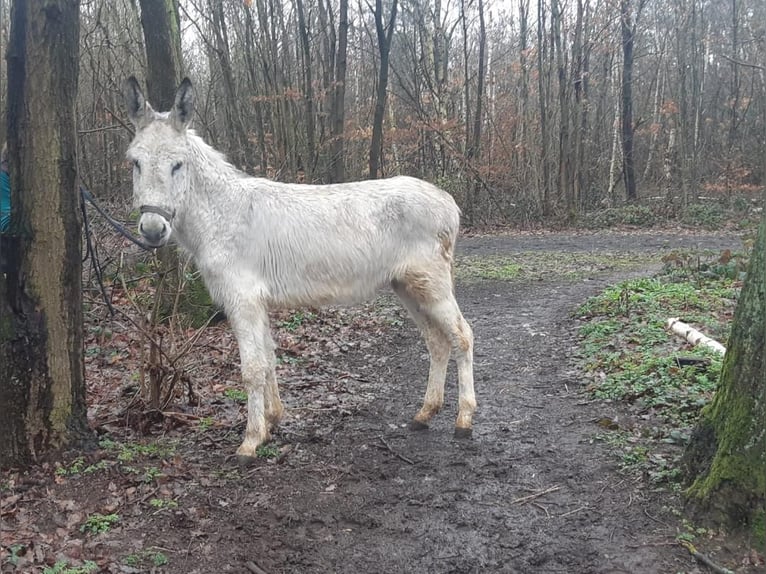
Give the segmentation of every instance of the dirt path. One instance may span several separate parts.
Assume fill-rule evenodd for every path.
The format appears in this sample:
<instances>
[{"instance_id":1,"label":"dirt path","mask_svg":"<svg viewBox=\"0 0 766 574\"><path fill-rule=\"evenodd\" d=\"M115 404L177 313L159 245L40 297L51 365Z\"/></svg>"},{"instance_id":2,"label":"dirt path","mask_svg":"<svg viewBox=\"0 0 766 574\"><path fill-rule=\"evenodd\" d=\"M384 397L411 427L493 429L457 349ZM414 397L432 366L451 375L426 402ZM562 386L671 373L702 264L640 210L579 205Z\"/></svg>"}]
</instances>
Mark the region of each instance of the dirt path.
<instances>
[{"instance_id":1,"label":"dirt path","mask_svg":"<svg viewBox=\"0 0 766 574\"><path fill-rule=\"evenodd\" d=\"M283 454L242 471L232 457L244 429L202 420L170 431L173 451L146 461L119 458L113 450L81 463L81 469L65 479L46 466L19 482L0 509L18 521L0 525L4 539L24 543L26 565L54 557L97 560L102 572L132 574L151 571L177 574L248 573L265 574L394 573L647 574L704 572L673 542L679 519L668 510L678 503L668 494L649 493L639 478L618 473L614 457L594 437L602 430L593 422L601 416L614 416L617 406L589 402L581 392L582 382L573 362L577 325L571 311L607 285L631 275L646 274L670 248L699 249L737 248L740 240L722 235L612 233L519 235L465 238L460 245L460 262L500 256L507 261L518 253L547 252L555 257L526 257L524 266L543 261L548 268L507 281L461 280L457 292L464 314L474 327L476 388L479 404L472 441L452 439L456 400L455 371L449 373L445 408L427 432L412 433L404 427L420 406L428 366L424 346L411 323L385 298L360 312L363 317L380 316L366 327L313 324L330 338L336 353L285 368L280 383L288 414L273 442ZM605 261L625 261L624 253L658 254L640 269L597 264L581 265L577 253L600 253ZM119 522L102 534L82 534L82 523L93 513L119 513ZM221 385L235 376L232 353L223 353L221 376L197 384ZM206 415L217 407L243 421L238 404L210 398ZM83 467L98 460L101 455L112 461L91 474ZM548 260L569 261L568 270L556 273ZM1 572L33 572L6 562ZM168 564L152 570L155 550ZM165 440L154 436L146 439L156 445ZM579 264L584 273L570 273Z\"/></svg>"},{"instance_id":2,"label":"dirt path","mask_svg":"<svg viewBox=\"0 0 766 574\"><path fill-rule=\"evenodd\" d=\"M570 282L474 282L458 286L463 312L473 325L476 337L476 387L480 405L471 442L451 438L455 406L454 372L450 374L446 406L429 431L414 434L401 427L419 407L427 361L416 333L408 324L381 336L374 351L349 351L340 362L351 380L336 393L353 391L370 400L348 413L339 408L316 414L309 425L302 422L300 406L285 423L276 442L292 446L280 464L262 463L241 480L226 455L236 447L236 432L216 442L198 444L191 464L219 473L205 483L189 482L181 509L170 519L156 519L125 530L122 536L137 537L173 552L168 572L220 572L315 573L446 573L499 572L580 574L698 572L696 565L680 548L664 544L673 541L675 520L661 509L662 500L648 497L633 478L617 474L614 461L599 443L592 443L600 407L585 402L572 362L576 326L570 314L577 305L609 283L625 276L626 272ZM671 247L708 248L737 247L737 239L711 236L631 236L608 234L584 237L555 234L543 237L477 237L464 240L462 254L475 255L531 250L652 250ZM289 405L300 405L300 397L288 380L284 394Z\"/></svg>"}]
</instances>

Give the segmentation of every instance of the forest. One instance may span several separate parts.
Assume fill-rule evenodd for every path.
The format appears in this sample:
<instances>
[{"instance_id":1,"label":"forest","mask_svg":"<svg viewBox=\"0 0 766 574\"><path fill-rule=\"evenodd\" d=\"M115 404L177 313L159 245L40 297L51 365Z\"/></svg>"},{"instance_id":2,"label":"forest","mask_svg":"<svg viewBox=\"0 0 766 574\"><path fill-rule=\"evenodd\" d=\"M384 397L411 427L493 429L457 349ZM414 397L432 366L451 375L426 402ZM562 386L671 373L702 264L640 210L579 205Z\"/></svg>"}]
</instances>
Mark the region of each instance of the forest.
<instances>
[{"instance_id":1,"label":"forest","mask_svg":"<svg viewBox=\"0 0 766 574\"><path fill-rule=\"evenodd\" d=\"M766 5L759 0L438 0L432 2L319 0L183 0L165 3L165 9L177 10L181 69L198 85L196 130L246 172L282 180L324 183L405 174L436 182L456 196L469 224L529 222L553 215L569 221L585 211L639 201L660 203L672 210L695 201L755 192L763 183L766 152ZM80 69L77 109L80 176L85 185L103 199L128 197L130 172L121 164L128 138L119 85L131 73L141 77L147 69L139 2L132 0L89 0L81 2ZM0 8L4 41L8 36L9 1Z\"/></svg>"},{"instance_id":2,"label":"forest","mask_svg":"<svg viewBox=\"0 0 766 574\"><path fill-rule=\"evenodd\" d=\"M766 4L761 0L357 0L0 0L0 138L8 144L0 166L6 227L0 242L0 571L50 574L123 573L529 572L763 572L766 546L766 357L766 216L761 205L766 176ZM335 295L369 276L368 301L352 307ZM296 278L296 298L277 297L288 276ZM697 346L692 331L718 341L712 350ZM299 185L364 181L355 185L318 188Z\"/></svg>"}]
</instances>

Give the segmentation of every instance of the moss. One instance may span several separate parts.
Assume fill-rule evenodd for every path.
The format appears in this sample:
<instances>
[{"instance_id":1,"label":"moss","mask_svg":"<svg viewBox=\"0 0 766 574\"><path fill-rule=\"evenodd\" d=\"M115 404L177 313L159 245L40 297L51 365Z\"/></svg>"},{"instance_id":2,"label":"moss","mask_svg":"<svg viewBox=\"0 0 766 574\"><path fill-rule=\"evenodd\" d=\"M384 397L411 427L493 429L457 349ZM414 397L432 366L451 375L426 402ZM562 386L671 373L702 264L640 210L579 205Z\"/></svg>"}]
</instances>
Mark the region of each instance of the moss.
<instances>
[{"instance_id":1,"label":"moss","mask_svg":"<svg viewBox=\"0 0 766 574\"><path fill-rule=\"evenodd\" d=\"M752 522L752 532L754 543L754 545L762 551L766 551L766 508L760 508L754 515Z\"/></svg>"},{"instance_id":2,"label":"moss","mask_svg":"<svg viewBox=\"0 0 766 574\"><path fill-rule=\"evenodd\" d=\"M0 341L8 341L14 338L15 331L14 326L11 317L10 313L2 313L0 316Z\"/></svg>"},{"instance_id":3,"label":"moss","mask_svg":"<svg viewBox=\"0 0 766 574\"><path fill-rule=\"evenodd\" d=\"M718 391L712 403L702 411L702 418L685 456L688 467L687 473L692 483L686 494L690 501L714 513L713 519L734 526L751 525L766 506L766 428L763 423L766 418L766 359L762 352L766 338L766 218L759 229L759 237L751 258L747 276L735 315Z\"/></svg>"},{"instance_id":4,"label":"moss","mask_svg":"<svg viewBox=\"0 0 766 574\"><path fill-rule=\"evenodd\" d=\"M211 316L217 310L199 274L193 274L187 278L182 297L179 303L179 311L184 317L184 322L194 328L198 328L205 324Z\"/></svg>"}]
</instances>

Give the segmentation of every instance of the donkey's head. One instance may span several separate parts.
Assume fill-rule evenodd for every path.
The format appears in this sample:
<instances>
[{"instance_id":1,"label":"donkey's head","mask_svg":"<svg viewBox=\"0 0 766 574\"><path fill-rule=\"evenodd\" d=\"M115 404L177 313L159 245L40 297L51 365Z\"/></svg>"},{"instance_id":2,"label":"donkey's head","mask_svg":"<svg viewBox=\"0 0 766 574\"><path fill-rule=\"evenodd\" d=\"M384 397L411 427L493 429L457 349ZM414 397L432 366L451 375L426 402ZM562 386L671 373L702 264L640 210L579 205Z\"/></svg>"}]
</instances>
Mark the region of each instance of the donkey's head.
<instances>
[{"instance_id":1,"label":"donkey's head","mask_svg":"<svg viewBox=\"0 0 766 574\"><path fill-rule=\"evenodd\" d=\"M138 228L146 243L156 247L164 246L170 238L174 218L188 189L187 162L188 148L186 131L193 114L193 90L191 81L187 78L182 81L177 91L172 111L162 113L155 112L146 100L135 77L130 77L124 82L123 91L129 118L137 130L127 152L127 157L133 164L134 207L139 208L141 212Z\"/></svg>"}]
</instances>

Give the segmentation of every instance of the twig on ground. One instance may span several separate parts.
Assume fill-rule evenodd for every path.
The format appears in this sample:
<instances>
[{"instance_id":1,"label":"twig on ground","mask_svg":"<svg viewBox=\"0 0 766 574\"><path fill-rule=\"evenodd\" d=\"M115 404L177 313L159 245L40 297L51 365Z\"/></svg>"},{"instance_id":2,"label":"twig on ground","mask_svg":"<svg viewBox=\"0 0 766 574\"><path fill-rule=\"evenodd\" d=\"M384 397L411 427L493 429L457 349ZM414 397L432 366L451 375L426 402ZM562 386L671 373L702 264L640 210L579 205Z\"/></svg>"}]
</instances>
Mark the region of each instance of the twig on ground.
<instances>
[{"instance_id":1,"label":"twig on ground","mask_svg":"<svg viewBox=\"0 0 766 574\"><path fill-rule=\"evenodd\" d=\"M555 485L546 489L526 496L515 499L510 503L514 504L523 504L540 497L553 492L560 490L560 485Z\"/></svg>"},{"instance_id":2,"label":"twig on ground","mask_svg":"<svg viewBox=\"0 0 766 574\"><path fill-rule=\"evenodd\" d=\"M572 510L559 515L560 518L569 516L578 512L588 507L586 506L588 505L583 505L579 507Z\"/></svg>"},{"instance_id":3,"label":"twig on ground","mask_svg":"<svg viewBox=\"0 0 766 574\"><path fill-rule=\"evenodd\" d=\"M383 445L387 448L388 451L401 460L411 465L417 464L412 460L401 454L397 452L387 443L385 439L381 436L379 439Z\"/></svg>"},{"instance_id":4,"label":"twig on ground","mask_svg":"<svg viewBox=\"0 0 766 574\"><path fill-rule=\"evenodd\" d=\"M695 546L690 542L682 540L677 543L686 548L695 559L709 568L717 574L734 574L734 572L713 562L710 558L696 550Z\"/></svg>"},{"instance_id":5,"label":"twig on ground","mask_svg":"<svg viewBox=\"0 0 766 574\"><path fill-rule=\"evenodd\" d=\"M258 566L255 562L251 561L246 561L245 566L248 570L254 574L267 574L265 570Z\"/></svg>"},{"instance_id":6,"label":"twig on ground","mask_svg":"<svg viewBox=\"0 0 766 574\"><path fill-rule=\"evenodd\" d=\"M663 521L653 516L644 508L644 512L646 516L655 522L656 522L664 526L668 527L669 525Z\"/></svg>"}]
</instances>

